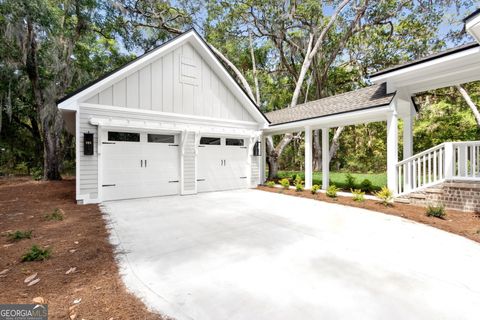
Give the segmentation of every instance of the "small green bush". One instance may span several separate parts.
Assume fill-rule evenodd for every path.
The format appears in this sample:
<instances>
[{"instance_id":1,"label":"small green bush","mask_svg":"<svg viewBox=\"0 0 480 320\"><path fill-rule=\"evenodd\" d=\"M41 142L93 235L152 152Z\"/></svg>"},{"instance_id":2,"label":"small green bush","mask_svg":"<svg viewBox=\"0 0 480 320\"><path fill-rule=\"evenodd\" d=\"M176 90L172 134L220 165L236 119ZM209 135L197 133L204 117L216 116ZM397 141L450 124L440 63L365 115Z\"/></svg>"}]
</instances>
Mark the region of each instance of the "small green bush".
<instances>
[{"instance_id":1,"label":"small green bush","mask_svg":"<svg viewBox=\"0 0 480 320\"><path fill-rule=\"evenodd\" d=\"M45 220L50 221L61 221L65 218L64 217L60 209L56 208L53 212L50 213L45 215Z\"/></svg>"},{"instance_id":2,"label":"small green bush","mask_svg":"<svg viewBox=\"0 0 480 320\"><path fill-rule=\"evenodd\" d=\"M16 232L6 234L9 241L19 241L23 239L30 239L32 235L32 231L23 231L17 230Z\"/></svg>"},{"instance_id":3,"label":"small green bush","mask_svg":"<svg viewBox=\"0 0 480 320\"><path fill-rule=\"evenodd\" d=\"M316 194L317 192L320 188L320 186L316 184L312 186L311 191L312 194Z\"/></svg>"},{"instance_id":4,"label":"small green bush","mask_svg":"<svg viewBox=\"0 0 480 320\"><path fill-rule=\"evenodd\" d=\"M273 181L267 181L266 184L267 187L273 188L275 186L275 182Z\"/></svg>"},{"instance_id":5,"label":"small green bush","mask_svg":"<svg viewBox=\"0 0 480 320\"><path fill-rule=\"evenodd\" d=\"M40 249L37 245L33 245L22 257L21 261L23 262L30 261L41 261L45 260L49 258L51 254L51 250L49 248L45 249Z\"/></svg>"},{"instance_id":6,"label":"small green bush","mask_svg":"<svg viewBox=\"0 0 480 320\"><path fill-rule=\"evenodd\" d=\"M359 189L351 189L351 193L353 194L353 199L354 201L361 202L365 201L365 192Z\"/></svg>"},{"instance_id":7,"label":"small green bush","mask_svg":"<svg viewBox=\"0 0 480 320\"><path fill-rule=\"evenodd\" d=\"M43 169L41 168L33 168L30 173L33 179L38 181L42 179L43 179Z\"/></svg>"},{"instance_id":8,"label":"small green bush","mask_svg":"<svg viewBox=\"0 0 480 320\"><path fill-rule=\"evenodd\" d=\"M373 190L373 186L372 182L368 179L364 179L360 184L360 189L365 192L368 193L372 192Z\"/></svg>"},{"instance_id":9,"label":"small green bush","mask_svg":"<svg viewBox=\"0 0 480 320\"><path fill-rule=\"evenodd\" d=\"M284 178L279 181L279 182L284 189L289 189L290 185L290 181L286 178Z\"/></svg>"},{"instance_id":10,"label":"small green bush","mask_svg":"<svg viewBox=\"0 0 480 320\"><path fill-rule=\"evenodd\" d=\"M295 186L295 190L298 192L300 192L304 190L304 187L302 183L297 183Z\"/></svg>"},{"instance_id":11,"label":"small green bush","mask_svg":"<svg viewBox=\"0 0 480 320\"><path fill-rule=\"evenodd\" d=\"M375 193L375 196L380 199L380 201L383 205L388 206L392 204L393 197L393 193L388 187L384 186L381 190Z\"/></svg>"},{"instance_id":12,"label":"small green bush","mask_svg":"<svg viewBox=\"0 0 480 320\"><path fill-rule=\"evenodd\" d=\"M446 215L444 206L442 205L433 205L427 207L426 214L429 217L434 217L442 219L444 219L445 215Z\"/></svg>"},{"instance_id":13,"label":"small green bush","mask_svg":"<svg viewBox=\"0 0 480 320\"><path fill-rule=\"evenodd\" d=\"M297 174L295 177L294 181L295 185L300 184L304 183L303 182L303 180L300 174Z\"/></svg>"},{"instance_id":14,"label":"small green bush","mask_svg":"<svg viewBox=\"0 0 480 320\"><path fill-rule=\"evenodd\" d=\"M335 198L337 197L337 193L340 189L334 185L330 185L332 186L329 186L326 192L326 195L331 198Z\"/></svg>"},{"instance_id":15,"label":"small green bush","mask_svg":"<svg viewBox=\"0 0 480 320\"><path fill-rule=\"evenodd\" d=\"M351 175L350 173L347 173L345 177L345 188L348 189L354 189L355 187L355 182L356 178Z\"/></svg>"}]
</instances>

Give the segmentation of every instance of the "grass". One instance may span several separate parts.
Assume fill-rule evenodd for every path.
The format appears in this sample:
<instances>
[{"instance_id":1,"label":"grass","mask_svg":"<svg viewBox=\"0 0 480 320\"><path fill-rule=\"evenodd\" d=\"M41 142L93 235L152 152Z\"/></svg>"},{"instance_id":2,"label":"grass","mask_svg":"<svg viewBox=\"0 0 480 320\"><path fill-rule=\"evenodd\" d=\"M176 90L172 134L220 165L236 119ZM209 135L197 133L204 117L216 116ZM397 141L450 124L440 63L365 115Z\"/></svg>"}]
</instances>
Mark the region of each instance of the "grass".
<instances>
[{"instance_id":1,"label":"grass","mask_svg":"<svg viewBox=\"0 0 480 320\"><path fill-rule=\"evenodd\" d=\"M8 233L7 238L8 236L8 240L14 242L19 241L23 239L30 239L32 235L32 231L24 231L18 230L12 233Z\"/></svg>"},{"instance_id":2,"label":"grass","mask_svg":"<svg viewBox=\"0 0 480 320\"><path fill-rule=\"evenodd\" d=\"M21 261L23 262L30 261L41 261L45 260L49 258L51 254L51 250L49 248L45 249L40 249L37 245L33 245L22 257Z\"/></svg>"},{"instance_id":3,"label":"grass","mask_svg":"<svg viewBox=\"0 0 480 320\"><path fill-rule=\"evenodd\" d=\"M360 189L360 184L364 179L368 179L372 182L373 190L381 190L382 187L386 185L387 181L386 173L369 173L363 174L353 173L349 174L354 178L355 178L355 182L354 186L348 185L346 180L349 173L339 172L330 172L330 184L333 184L342 189L349 191L350 188L355 189ZM304 179L304 171L279 171L278 178L290 178L298 174ZM321 172L313 172L313 184L322 185L322 176Z\"/></svg>"},{"instance_id":4,"label":"grass","mask_svg":"<svg viewBox=\"0 0 480 320\"><path fill-rule=\"evenodd\" d=\"M53 212L50 213L45 215L45 220L50 221L61 221L65 218L64 217L60 209L56 208Z\"/></svg>"}]
</instances>

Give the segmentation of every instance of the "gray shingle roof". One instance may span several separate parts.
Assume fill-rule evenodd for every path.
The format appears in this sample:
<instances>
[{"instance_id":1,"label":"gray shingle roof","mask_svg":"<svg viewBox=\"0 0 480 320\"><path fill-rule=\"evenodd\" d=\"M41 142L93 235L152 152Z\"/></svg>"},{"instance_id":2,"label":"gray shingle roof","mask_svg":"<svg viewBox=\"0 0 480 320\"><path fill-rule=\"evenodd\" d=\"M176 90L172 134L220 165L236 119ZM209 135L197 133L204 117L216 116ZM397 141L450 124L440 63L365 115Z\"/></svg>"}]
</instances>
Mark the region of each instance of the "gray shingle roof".
<instances>
[{"instance_id":1,"label":"gray shingle roof","mask_svg":"<svg viewBox=\"0 0 480 320\"><path fill-rule=\"evenodd\" d=\"M395 94L395 93L386 94L386 83L372 86L349 92L328 97L298 105L292 108L288 107L283 109L264 114L270 120L272 125L276 125L291 122L350 112L356 111L369 108L384 106L390 104Z\"/></svg>"}]
</instances>

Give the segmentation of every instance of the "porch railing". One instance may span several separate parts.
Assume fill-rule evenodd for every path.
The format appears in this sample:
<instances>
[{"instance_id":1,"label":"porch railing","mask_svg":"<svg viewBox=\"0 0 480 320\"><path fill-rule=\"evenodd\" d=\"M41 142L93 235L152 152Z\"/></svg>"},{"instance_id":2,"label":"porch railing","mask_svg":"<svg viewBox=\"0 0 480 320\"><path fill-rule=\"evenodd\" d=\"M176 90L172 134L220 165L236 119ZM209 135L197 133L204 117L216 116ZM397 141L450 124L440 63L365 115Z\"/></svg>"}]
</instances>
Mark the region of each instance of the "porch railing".
<instances>
[{"instance_id":1,"label":"porch railing","mask_svg":"<svg viewBox=\"0 0 480 320\"><path fill-rule=\"evenodd\" d=\"M400 195L412 192L432 186L446 180L457 180L480 181L480 141L468 141L466 142L446 142L419 153L398 163L396 167L397 183L396 195Z\"/></svg>"}]
</instances>

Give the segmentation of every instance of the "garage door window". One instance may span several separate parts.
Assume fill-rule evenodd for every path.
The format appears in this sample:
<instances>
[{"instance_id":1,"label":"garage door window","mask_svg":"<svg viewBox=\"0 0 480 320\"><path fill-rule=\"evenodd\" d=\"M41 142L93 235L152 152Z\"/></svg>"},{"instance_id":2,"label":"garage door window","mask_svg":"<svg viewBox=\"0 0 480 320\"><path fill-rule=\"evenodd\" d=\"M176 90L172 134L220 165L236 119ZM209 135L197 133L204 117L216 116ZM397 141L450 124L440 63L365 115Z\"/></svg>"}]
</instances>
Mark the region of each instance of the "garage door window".
<instances>
[{"instance_id":1,"label":"garage door window","mask_svg":"<svg viewBox=\"0 0 480 320\"><path fill-rule=\"evenodd\" d=\"M148 142L151 143L174 143L174 135L170 135L154 134L148 134Z\"/></svg>"},{"instance_id":2,"label":"garage door window","mask_svg":"<svg viewBox=\"0 0 480 320\"><path fill-rule=\"evenodd\" d=\"M226 141L226 145L229 146L244 146L244 139L237 139L227 138Z\"/></svg>"},{"instance_id":3,"label":"garage door window","mask_svg":"<svg viewBox=\"0 0 480 320\"><path fill-rule=\"evenodd\" d=\"M220 145L221 143L221 138L215 137L202 137L200 140L200 144L203 145Z\"/></svg>"},{"instance_id":4,"label":"garage door window","mask_svg":"<svg viewBox=\"0 0 480 320\"><path fill-rule=\"evenodd\" d=\"M139 142L140 140L140 134L138 133L124 132L113 132L109 131L108 134L108 140L111 141L120 141L135 142Z\"/></svg>"}]
</instances>

